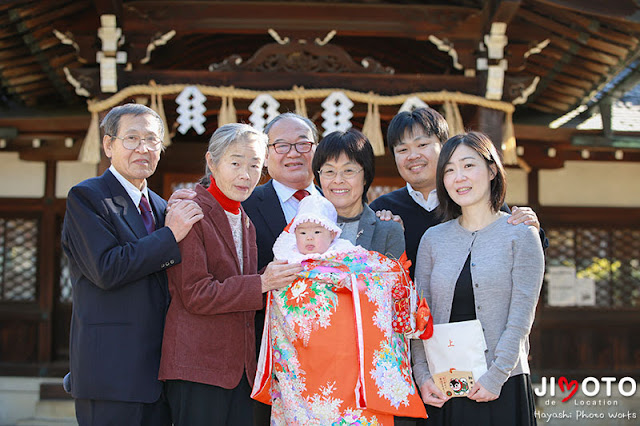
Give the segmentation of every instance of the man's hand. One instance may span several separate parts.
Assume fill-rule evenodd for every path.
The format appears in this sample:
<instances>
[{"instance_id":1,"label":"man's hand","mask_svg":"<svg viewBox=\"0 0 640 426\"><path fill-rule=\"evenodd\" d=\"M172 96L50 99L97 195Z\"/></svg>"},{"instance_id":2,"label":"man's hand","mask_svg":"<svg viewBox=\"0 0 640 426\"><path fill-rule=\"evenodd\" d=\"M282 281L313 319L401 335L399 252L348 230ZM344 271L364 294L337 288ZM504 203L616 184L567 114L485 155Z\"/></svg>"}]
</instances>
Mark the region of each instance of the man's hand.
<instances>
[{"instance_id":1,"label":"man's hand","mask_svg":"<svg viewBox=\"0 0 640 426\"><path fill-rule=\"evenodd\" d=\"M300 263L294 263L290 264L286 261L280 260L275 260L268 264L264 272L261 276L262 288L262 292L264 293L268 291L284 287L292 283L297 278L297 274L302 271L303 267Z\"/></svg>"},{"instance_id":2,"label":"man's hand","mask_svg":"<svg viewBox=\"0 0 640 426\"><path fill-rule=\"evenodd\" d=\"M489 391L480 384L476 383L472 388L467 396L468 398L477 402L488 402L497 399L499 395L494 394Z\"/></svg>"},{"instance_id":3,"label":"man's hand","mask_svg":"<svg viewBox=\"0 0 640 426\"><path fill-rule=\"evenodd\" d=\"M511 216L508 220L508 223L515 225L522 223L536 227L539 232L540 228L540 224L537 216L533 210L529 207L521 207L513 206L511 210L512 211Z\"/></svg>"},{"instance_id":4,"label":"man's hand","mask_svg":"<svg viewBox=\"0 0 640 426\"><path fill-rule=\"evenodd\" d=\"M420 388L422 398L424 403L430 405L440 408L449 399L435 384L433 378L429 378Z\"/></svg>"},{"instance_id":5,"label":"man's hand","mask_svg":"<svg viewBox=\"0 0 640 426\"><path fill-rule=\"evenodd\" d=\"M165 225L171 229L177 242L180 242L189 232L194 224L204 217L202 210L198 204L192 201L179 200L174 202L173 208L166 214Z\"/></svg>"},{"instance_id":6,"label":"man's hand","mask_svg":"<svg viewBox=\"0 0 640 426\"><path fill-rule=\"evenodd\" d=\"M194 190L183 188L185 189L180 189L174 192L169 199L166 210L167 214L173 206L178 202L184 200L191 200L196 197L196 193Z\"/></svg>"},{"instance_id":7,"label":"man's hand","mask_svg":"<svg viewBox=\"0 0 640 426\"><path fill-rule=\"evenodd\" d=\"M404 230L404 225L402 219L399 215L394 215L391 211L385 210L379 210L381 211L376 211L376 216L382 220L383 221L390 221L392 220L399 223L403 228Z\"/></svg>"}]
</instances>

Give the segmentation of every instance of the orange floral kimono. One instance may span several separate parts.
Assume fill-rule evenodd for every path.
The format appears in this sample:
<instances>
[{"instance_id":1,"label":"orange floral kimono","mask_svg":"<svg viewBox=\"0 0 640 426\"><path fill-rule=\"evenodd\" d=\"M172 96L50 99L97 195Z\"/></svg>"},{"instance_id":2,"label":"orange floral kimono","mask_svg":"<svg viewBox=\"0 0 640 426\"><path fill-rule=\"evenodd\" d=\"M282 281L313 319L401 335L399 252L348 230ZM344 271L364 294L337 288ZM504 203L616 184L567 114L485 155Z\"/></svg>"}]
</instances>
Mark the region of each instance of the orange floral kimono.
<instances>
[{"instance_id":1,"label":"orange floral kimono","mask_svg":"<svg viewBox=\"0 0 640 426\"><path fill-rule=\"evenodd\" d=\"M426 417L425 409L412 378L409 356L409 340L404 333L412 331L410 314L415 311L415 288L401 262L392 260L377 253L354 247L354 251L325 258L305 260L301 277L285 288L273 291L268 296L266 320L257 374L252 395L254 399L272 405L271 425L393 425L393 416Z\"/></svg>"}]
</instances>

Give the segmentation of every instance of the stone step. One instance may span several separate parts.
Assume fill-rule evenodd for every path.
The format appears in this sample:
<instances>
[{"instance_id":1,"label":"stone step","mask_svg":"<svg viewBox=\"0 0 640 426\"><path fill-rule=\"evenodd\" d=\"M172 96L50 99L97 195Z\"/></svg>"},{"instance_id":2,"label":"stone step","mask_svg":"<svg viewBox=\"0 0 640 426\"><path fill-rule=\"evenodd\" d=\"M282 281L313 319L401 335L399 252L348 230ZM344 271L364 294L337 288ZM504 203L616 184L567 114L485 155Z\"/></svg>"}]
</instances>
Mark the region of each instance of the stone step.
<instances>
[{"instance_id":1,"label":"stone step","mask_svg":"<svg viewBox=\"0 0 640 426\"><path fill-rule=\"evenodd\" d=\"M34 416L29 418L19 420L15 426L77 426L78 424L75 418L75 408L73 400L41 400L36 403Z\"/></svg>"},{"instance_id":2,"label":"stone step","mask_svg":"<svg viewBox=\"0 0 640 426\"><path fill-rule=\"evenodd\" d=\"M19 420L16 424L16 426L79 426L75 418L70 420L65 419L53 418L33 418L31 419L27 419Z\"/></svg>"},{"instance_id":3,"label":"stone step","mask_svg":"<svg viewBox=\"0 0 640 426\"><path fill-rule=\"evenodd\" d=\"M36 402L34 413L32 417L21 419L16 422L16 426L78 426L75 416L75 409L74 400L62 388L61 383L42 383L40 386L40 400Z\"/></svg>"}]
</instances>

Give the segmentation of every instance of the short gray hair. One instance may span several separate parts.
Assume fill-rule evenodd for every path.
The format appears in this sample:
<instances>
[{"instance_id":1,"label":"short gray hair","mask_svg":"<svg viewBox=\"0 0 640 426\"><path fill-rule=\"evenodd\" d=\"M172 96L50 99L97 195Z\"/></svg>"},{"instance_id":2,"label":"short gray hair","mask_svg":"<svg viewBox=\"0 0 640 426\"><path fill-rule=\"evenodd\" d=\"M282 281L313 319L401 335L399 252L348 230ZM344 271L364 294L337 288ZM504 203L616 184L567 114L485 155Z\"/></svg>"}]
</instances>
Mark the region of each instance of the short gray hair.
<instances>
[{"instance_id":1,"label":"short gray hair","mask_svg":"<svg viewBox=\"0 0 640 426\"><path fill-rule=\"evenodd\" d=\"M292 112L287 112L278 115L274 118L266 125L264 129L264 133L268 134L271 128L279 121L283 119L297 119L303 121L312 132L312 135L314 143L318 143L319 139L319 134L316 126L313 121L306 117L297 114Z\"/></svg>"},{"instance_id":2,"label":"short gray hair","mask_svg":"<svg viewBox=\"0 0 640 426\"><path fill-rule=\"evenodd\" d=\"M128 115L138 116L148 114L153 116L157 120L160 131L159 137L163 141L165 130L162 118L153 109L141 104L130 103L112 108L102 121L100 126L106 135L116 136L119 130L121 116Z\"/></svg>"},{"instance_id":3,"label":"short gray hair","mask_svg":"<svg viewBox=\"0 0 640 426\"><path fill-rule=\"evenodd\" d=\"M252 140L256 140L263 146L266 157L268 138L266 134L247 124L241 123L231 123L219 127L213 134L210 139L207 151L209 153L214 164L218 164L220 160L224 155L228 148L237 143L244 142L248 142ZM205 176L201 179L200 184L207 186L210 184L210 177L211 173L208 166L205 164Z\"/></svg>"}]
</instances>

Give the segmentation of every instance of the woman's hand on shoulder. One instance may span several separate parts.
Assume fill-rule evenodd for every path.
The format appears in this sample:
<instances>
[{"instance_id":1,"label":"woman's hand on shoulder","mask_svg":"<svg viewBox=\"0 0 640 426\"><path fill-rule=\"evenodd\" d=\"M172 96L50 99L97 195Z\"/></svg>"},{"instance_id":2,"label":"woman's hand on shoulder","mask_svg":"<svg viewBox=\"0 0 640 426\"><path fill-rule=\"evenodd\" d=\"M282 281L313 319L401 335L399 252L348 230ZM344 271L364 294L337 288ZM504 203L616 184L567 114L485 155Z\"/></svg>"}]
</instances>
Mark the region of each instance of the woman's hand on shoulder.
<instances>
[{"instance_id":1,"label":"woman's hand on shoulder","mask_svg":"<svg viewBox=\"0 0 640 426\"><path fill-rule=\"evenodd\" d=\"M297 278L297 274L302 271L303 267L300 263L293 263L289 264L287 261L281 260L275 260L269 263L261 276L262 289L262 293L284 287L292 283Z\"/></svg>"},{"instance_id":2,"label":"woman's hand on shoulder","mask_svg":"<svg viewBox=\"0 0 640 426\"><path fill-rule=\"evenodd\" d=\"M438 407L442 407L445 402L450 399L435 385L433 378L429 378L420 388L421 395L424 403L433 406Z\"/></svg>"},{"instance_id":3,"label":"woman's hand on shoulder","mask_svg":"<svg viewBox=\"0 0 640 426\"><path fill-rule=\"evenodd\" d=\"M488 402L497 399L499 395L494 394L489 391L485 388L479 383L475 383L475 384L470 391L467 397L472 400L479 402Z\"/></svg>"}]
</instances>

